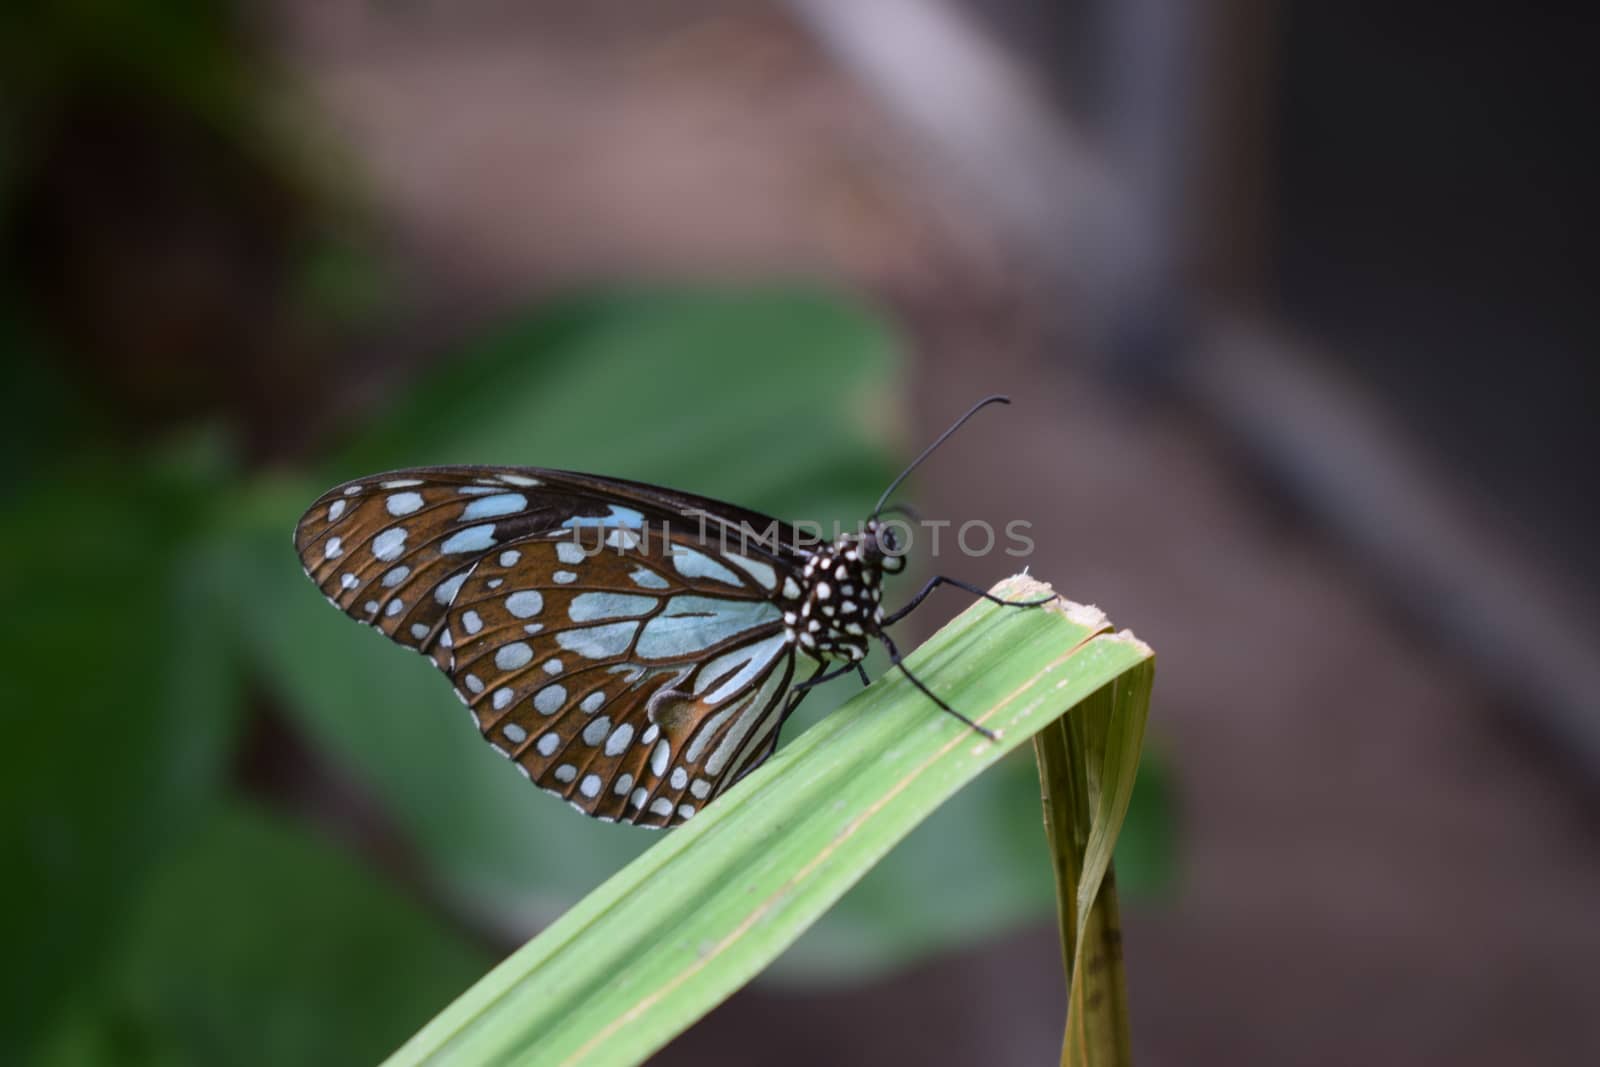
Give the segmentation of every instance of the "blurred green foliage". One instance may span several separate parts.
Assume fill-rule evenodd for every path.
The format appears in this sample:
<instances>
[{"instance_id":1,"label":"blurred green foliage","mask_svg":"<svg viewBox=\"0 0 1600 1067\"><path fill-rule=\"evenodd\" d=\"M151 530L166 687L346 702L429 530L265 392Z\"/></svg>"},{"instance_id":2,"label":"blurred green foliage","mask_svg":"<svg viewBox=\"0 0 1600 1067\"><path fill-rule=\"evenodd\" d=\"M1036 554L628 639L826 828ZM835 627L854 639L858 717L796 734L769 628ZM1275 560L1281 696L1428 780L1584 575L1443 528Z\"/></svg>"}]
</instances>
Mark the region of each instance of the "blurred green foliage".
<instances>
[{"instance_id":1,"label":"blurred green foliage","mask_svg":"<svg viewBox=\"0 0 1600 1067\"><path fill-rule=\"evenodd\" d=\"M490 964L494 950L530 934L655 839L651 832L590 822L536 792L481 740L432 666L330 610L300 572L289 534L303 506L334 480L401 465L466 461L564 466L671 484L782 515L854 522L892 473L894 341L873 316L826 292L775 290L644 291L581 299L512 322L467 346L352 430L315 472L247 472L232 461L221 433L128 449L92 433L8 442L8 454L28 457L4 491L5 666L0 676L9 742L0 753L0 832L13 868L2 913L7 959L0 1060L60 1063L362 1062L393 1046ZM784 959L779 972L820 980L866 974L1049 912L1052 892L1032 765L1018 760L982 777L914 835ZM279 710L325 763L375 802L418 862L429 906L395 887L395 871L334 849L329 826L246 804L236 773L250 693ZM20 381L41 383L36 397L9 397L24 435L93 424L92 411L29 411L71 396L24 343L11 346ZM1148 885L1165 863L1163 816L1136 803L1124 837L1124 887ZM841 683L813 696L815 718L850 690Z\"/></svg>"},{"instance_id":2,"label":"blurred green foliage","mask_svg":"<svg viewBox=\"0 0 1600 1067\"><path fill-rule=\"evenodd\" d=\"M26 1L0 12L0 229L19 292L1 291L0 585L6 610L0 622L0 842L9 876L0 883L0 1064L369 1063L398 1043L519 941L656 839L650 832L593 823L536 792L480 740L435 670L329 609L300 572L289 537L301 509L329 483L399 465L462 462L564 466L672 485L787 517L852 523L865 513L905 445L893 416L899 374L894 339L874 317L838 295L804 289L630 291L569 301L522 316L469 343L373 410L347 412L342 441L294 471L240 459L239 443L263 427L245 425L255 391L318 394L325 365L305 355L385 303L387 278L359 241L360 204L342 202L326 161L276 123L265 70L231 6L208 0L129 6ZM1032 765L1019 759L984 775L908 839L783 960L781 972L818 981L864 975L1050 912L1053 898ZM261 721L286 721L318 766L375 808L400 848L349 848L343 815L261 787ZM1125 890L1158 883L1169 855L1160 794L1139 792L1121 842ZM850 688L839 682L807 700L806 722L827 713ZM64 177L93 179L62 201L40 193ZM197 293L187 255L224 283ZM199 411L203 427L173 433L166 420ZM97 152L105 128L121 131L109 157ZM200 229L177 231L199 204ZM151 413L177 391L192 400Z\"/></svg>"},{"instance_id":3,"label":"blurred green foliage","mask_svg":"<svg viewBox=\"0 0 1600 1067\"><path fill-rule=\"evenodd\" d=\"M97 1004L54 1031L38 1062L65 1065L98 1062L229 1064L350 1064L375 1062L405 1039L418 1020L477 978L494 960L486 950L465 943L403 893L375 878L341 852L291 824L233 800L222 801L149 880L110 953Z\"/></svg>"}]
</instances>

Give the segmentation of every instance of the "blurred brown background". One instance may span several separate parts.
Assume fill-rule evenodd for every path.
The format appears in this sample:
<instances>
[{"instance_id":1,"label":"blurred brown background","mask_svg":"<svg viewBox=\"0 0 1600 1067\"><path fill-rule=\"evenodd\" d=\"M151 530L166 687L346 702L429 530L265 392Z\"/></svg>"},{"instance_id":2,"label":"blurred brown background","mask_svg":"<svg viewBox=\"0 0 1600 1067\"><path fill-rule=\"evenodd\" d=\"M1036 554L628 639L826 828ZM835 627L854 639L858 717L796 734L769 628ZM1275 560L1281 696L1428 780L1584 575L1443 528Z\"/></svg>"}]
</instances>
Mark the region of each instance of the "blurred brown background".
<instances>
[{"instance_id":1,"label":"blurred brown background","mask_svg":"<svg viewBox=\"0 0 1600 1067\"><path fill-rule=\"evenodd\" d=\"M1125 902L1125 930L1136 1052L1141 1063L1591 1063L1600 1058L1595 782L1600 775L1594 499L1594 270L1583 221L1598 182L1585 145L1595 19L1519 8L1490 14L1412 4L847 0L473 3L278 3L236 12L189 4L236 67L195 63L177 93L152 90L182 57L154 51L103 79L83 56L18 76L31 95L13 116L6 246L30 319L132 439L203 413L229 412L257 469L296 465L461 337L524 305L600 284L819 278L862 294L900 331L909 354L883 415L899 442L921 442L980 394L1010 392L1016 406L968 430L923 476L917 505L929 515L1034 523L1032 571L1136 630L1160 655L1151 739L1176 799L1176 872L1165 890ZM999 936L877 976L824 986L759 985L737 996L657 1057L659 1063L1045 1063L1056 1055L1064 1006L1055 935L1043 916ZM273 801L341 825L370 855L407 852L390 826L275 715L249 724L239 774ZM986 583L998 564L950 556L944 569Z\"/></svg>"}]
</instances>

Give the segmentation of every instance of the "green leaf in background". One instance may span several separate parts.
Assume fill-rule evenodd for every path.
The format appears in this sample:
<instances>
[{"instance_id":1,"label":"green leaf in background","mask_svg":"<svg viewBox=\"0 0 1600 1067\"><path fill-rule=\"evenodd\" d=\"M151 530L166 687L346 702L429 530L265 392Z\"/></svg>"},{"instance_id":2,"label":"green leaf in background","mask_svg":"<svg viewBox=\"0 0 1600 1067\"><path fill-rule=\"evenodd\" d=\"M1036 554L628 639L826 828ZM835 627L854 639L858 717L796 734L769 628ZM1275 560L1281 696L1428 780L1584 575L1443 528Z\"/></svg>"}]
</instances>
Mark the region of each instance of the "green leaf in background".
<instances>
[{"instance_id":1,"label":"green leaf in background","mask_svg":"<svg viewBox=\"0 0 1600 1067\"><path fill-rule=\"evenodd\" d=\"M0 943L11 960L0 996L0 1062L26 1047L70 993L92 982L132 896L173 843L199 823L219 788L237 717L238 697L232 636L218 604L203 544L195 537L217 478L212 450L204 445L184 458L138 463L83 462L39 478L0 527L7 612L0 626L0 699L6 731L6 772L0 776L0 844L9 866L0 907Z\"/></svg>"},{"instance_id":2,"label":"green leaf in background","mask_svg":"<svg viewBox=\"0 0 1600 1067\"><path fill-rule=\"evenodd\" d=\"M340 851L265 813L231 802L213 811L208 823L147 886L131 916L100 999L58 1031L34 1067L96 1063L158 1063L255 1065L372 1063L396 1047L416 1024L467 986L491 962L486 952L448 933L405 894L355 865Z\"/></svg>"},{"instance_id":3,"label":"green leaf in background","mask_svg":"<svg viewBox=\"0 0 1600 1067\"><path fill-rule=\"evenodd\" d=\"M946 627L909 658L913 668L929 685L1001 735L994 744L929 708L927 699L899 674L878 683L812 729L589 896L440 1014L388 1061L394 1067L428 1063L562 1065L638 1064L764 968L927 815L974 777L1076 704L1150 660L1150 649L1125 634L1109 634L1102 614L1061 604L1028 610L978 603ZM1030 599L1049 588L1021 576L996 585L994 592L1007 599ZM1118 827L1103 821L1105 859ZM983 907L981 888L968 907ZM946 841L955 852L972 842Z\"/></svg>"},{"instance_id":4,"label":"green leaf in background","mask_svg":"<svg viewBox=\"0 0 1600 1067\"><path fill-rule=\"evenodd\" d=\"M893 472L888 450L894 419L891 386L897 347L885 327L856 303L823 291L759 288L744 290L675 290L583 298L510 324L448 359L336 455L323 476L327 484L398 466L457 463L525 465L592 471L713 495L773 514L803 505L808 519L857 522Z\"/></svg>"}]
</instances>

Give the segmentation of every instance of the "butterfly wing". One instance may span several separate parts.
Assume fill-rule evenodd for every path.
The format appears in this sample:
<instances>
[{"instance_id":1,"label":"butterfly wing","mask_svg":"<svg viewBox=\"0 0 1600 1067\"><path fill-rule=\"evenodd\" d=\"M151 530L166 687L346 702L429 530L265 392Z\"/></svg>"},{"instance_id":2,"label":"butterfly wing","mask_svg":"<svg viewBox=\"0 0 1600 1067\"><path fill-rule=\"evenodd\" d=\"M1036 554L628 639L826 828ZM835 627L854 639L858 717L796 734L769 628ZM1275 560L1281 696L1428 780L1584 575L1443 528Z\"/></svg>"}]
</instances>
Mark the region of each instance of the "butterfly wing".
<instances>
[{"instance_id":1,"label":"butterfly wing","mask_svg":"<svg viewBox=\"0 0 1600 1067\"><path fill-rule=\"evenodd\" d=\"M441 668L449 664L449 654L439 649L440 622L462 579L480 559L523 537L560 530L626 525L672 528L676 535L739 544L742 555L785 574L804 563L795 528L757 513L705 498L627 481L537 468L431 467L395 471L335 487L310 506L296 527L296 548L306 572L333 604L358 621L376 627L396 642L430 654ZM756 536L739 538L737 527Z\"/></svg>"},{"instance_id":2,"label":"butterfly wing","mask_svg":"<svg viewBox=\"0 0 1600 1067\"><path fill-rule=\"evenodd\" d=\"M681 822L766 755L796 672L794 649L785 636L779 602L798 556L792 529L756 513L644 485L541 469L431 468L395 472L339 487L320 498L302 519L295 540L308 574L340 610L431 657L452 679L486 738L539 785L598 817L658 826ZM730 523L773 538L725 538Z\"/></svg>"},{"instance_id":3,"label":"butterfly wing","mask_svg":"<svg viewBox=\"0 0 1600 1067\"><path fill-rule=\"evenodd\" d=\"M569 535L529 538L479 564L465 581L447 616L455 657L450 672L486 738L539 785L595 816L650 825L667 825L688 818L763 754L795 674L794 648L785 635L780 611L752 580L707 546L623 531L609 533L610 542L588 556Z\"/></svg>"}]
</instances>

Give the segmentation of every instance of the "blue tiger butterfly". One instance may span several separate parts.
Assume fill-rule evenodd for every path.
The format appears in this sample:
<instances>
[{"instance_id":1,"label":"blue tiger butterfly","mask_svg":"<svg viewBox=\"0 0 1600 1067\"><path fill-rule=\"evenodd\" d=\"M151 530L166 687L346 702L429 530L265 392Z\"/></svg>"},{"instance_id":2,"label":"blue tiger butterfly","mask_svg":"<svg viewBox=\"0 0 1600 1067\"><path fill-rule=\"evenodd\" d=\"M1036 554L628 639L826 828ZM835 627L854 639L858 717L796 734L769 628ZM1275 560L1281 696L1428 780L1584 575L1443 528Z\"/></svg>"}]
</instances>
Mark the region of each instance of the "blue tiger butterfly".
<instances>
[{"instance_id":1,"label":"blue tiger butterfly","mask_svg":"<svg viewBox=\"0 0 1600 1067\"><path fill-rule=\"evenodd\" d=\"M974 405L894 479L859 532L808 546L790 524L730 504L637 482L558 470L467 466L410 468L367 477L329 489L306 511L296 527L295 545L307 575L339 610L427 656L449 676L485 738L535 783L598 819L661 827L682 822L773 754L782 725L812 686L861 668L871 639L884 643L893 665L942 709L985 735L989 732L953 710L906 669L886 627L901 619L942 583L1000 602L983 590L943 576L933 578L899 611L884 613L883 578L905 566L897 530L881 521L887 499L911 471L982 407L1010 401L995 395Z\"/></svg>"}]
</instances>

